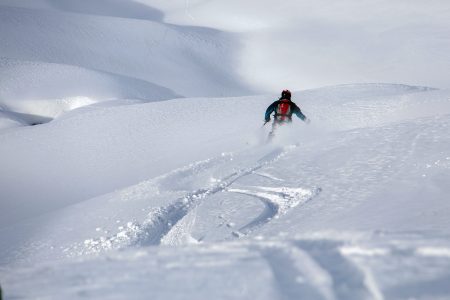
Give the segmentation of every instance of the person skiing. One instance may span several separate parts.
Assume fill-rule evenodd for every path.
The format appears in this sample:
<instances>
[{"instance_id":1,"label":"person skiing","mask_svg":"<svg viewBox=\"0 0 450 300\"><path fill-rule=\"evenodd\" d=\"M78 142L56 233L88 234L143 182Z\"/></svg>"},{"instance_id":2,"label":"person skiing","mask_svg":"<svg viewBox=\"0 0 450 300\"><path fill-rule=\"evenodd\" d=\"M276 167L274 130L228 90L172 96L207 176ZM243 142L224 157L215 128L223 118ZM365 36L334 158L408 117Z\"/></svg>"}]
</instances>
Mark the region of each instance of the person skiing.
<instances>
[{"instance_id":1,"label":"person skiing","mask_svg":"<svg viewBox=\"0 0 450 300\"><path fill-rule=\"evenodd\" d=\"M275 112L274 116L274 120L272 124L272 130L269 134L269 139L272 138L277 127L287 124L292 122L292 115L294 114L303 121L309 124L310 120L304 115L300 109L295 103L291 101L291 92L287 89L282 91L281 96L278 100L272 103L267 109L265 113L265 124L271 120L270 115Z\"/></svg>"}]
</instances>

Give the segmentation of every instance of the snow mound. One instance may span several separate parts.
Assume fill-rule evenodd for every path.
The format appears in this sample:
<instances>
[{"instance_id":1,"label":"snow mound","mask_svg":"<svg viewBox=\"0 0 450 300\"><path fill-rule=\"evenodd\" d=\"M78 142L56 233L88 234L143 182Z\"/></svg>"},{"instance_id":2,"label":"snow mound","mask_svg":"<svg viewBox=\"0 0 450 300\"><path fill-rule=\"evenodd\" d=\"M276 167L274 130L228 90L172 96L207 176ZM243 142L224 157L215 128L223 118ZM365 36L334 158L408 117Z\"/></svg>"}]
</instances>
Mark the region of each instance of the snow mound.
<instances>
[{"instance_id":1,"label":"snow mound","mask_svg":"<svg viewBox=\"0 0 450 300\"><path fill-rule=\"evenodd\" d=\"M82 14L72 14L59 11L0 6L0 39L9 42L0 44L1 57L23 61L41 62L75 66L89 70L128 77L144 81L158 86L167 88L182 96L211 96L240 95L250 92L231 69L235 62L234 54L238 43L237 37L230 34L211 29L198 27L177 26L158 22ZM14 77L14 73L9 73L8 77ZM83 93L82 84L78 92ZM88 2L83 2L87 8Z\"/></svg>"},{"instance_id":2,"label":"snow mound","mask_svg":"<svg viewBox=\"0 0 450 300\"><path fill-rule=\"evenodd\" d=\"M36 117L35 120L28 120L33 123L37 123L44 118L52 119L64 112L84 106L100 102L121 99L137 99L147 101L171 99L178 97L175 93L167 89L145 81L120 75L91 70L75 66L38 62L20 61L8 59L0 59L0 78L2 78L0 93L1 104L4 110Z\"/></svg>"},{"instance_id":3,"label":"snow mound","mask_svg":"<svg viewBox=\"0 0 450 300\"><path fill-rule=\"evenodd\" d=\"M15 7L30 8L45 10L67 12L92 15L116 17L147 20L158 21L162 21L163 17L163 13L156 9L143 3L135 1L107 0L74 1L68 0L35 0L31 1L27 0L1 0L0 5Z\"/></svg>"},{"instance_id":4,"label":"snow mound","mask_svg":"<svg viewBox=\"0 0 450 300\"><path fill-rule=\"evenodd\" d=\"M0 109L0 130L10 128L12 128L25 125L27 124L23 119L13 113L7 111L3 111L3 109Z\"/></svg>"},{"instance_id":5,"label":"snow mound","mask_svg":"<svg viewBox=\"0 0 450 300\"><path fill-rule=\"evenodd\" d=\"M8 288L5 292L8 298L53 298L76 299L80 297L109 299L126 298L143 299L151 295L152 299L185 299L190 296L199 299L272 299L354 300L409 299L419 297L430 299L445 299L450 291L448 285L450 262L448 255L450 245L444 236L430 237L418 233L408 234L344 232L320 232L313 235L301 235L289 238L278 236L267 239L262 238L221 243L193 245L181 247L152 247L113 252L101 257L79 259L67 264L51 262L39 262L34 268L18 267L11 273L4 274L2 283Z\"/></svg>"},{"instance_id":6,"label":"snow mound","mask_svg":"<svg viewBox=\"0 0 450 300\"><path fill-rule=\"evenodd\" d=\"M76 2L69 0L50 0L47 1L52 8L63 11L81 14L86 14L102 16L118 17L123 18L138 19L156 21L162 21L164 14L160 11L152 7L138 1L108 0L96 0Z\"/></svg>"},{"instance_id":7,"label":"snow mound","mask_svg":"<svg viewBox=\"0 0 450 300\"><path fill-rule=\"evenodd\" d=\"M4 0L0 4L0 39L6 42L0 43L0 105L4 111L12 112L25 124L45 123L66 111L103 101L136 99L146 101L158 101L193 95L214 95L219 96L244 94L250 91L231 68L235 63L234 51L238 42L234 35L206 28L169 25L161 22L162 13L143 4L111 0L97 1L78 3L71 1L39 1L33 4L24 0L14 4ZM2 117L2 128L20 125Z\"/></svg>"}]
</instances>

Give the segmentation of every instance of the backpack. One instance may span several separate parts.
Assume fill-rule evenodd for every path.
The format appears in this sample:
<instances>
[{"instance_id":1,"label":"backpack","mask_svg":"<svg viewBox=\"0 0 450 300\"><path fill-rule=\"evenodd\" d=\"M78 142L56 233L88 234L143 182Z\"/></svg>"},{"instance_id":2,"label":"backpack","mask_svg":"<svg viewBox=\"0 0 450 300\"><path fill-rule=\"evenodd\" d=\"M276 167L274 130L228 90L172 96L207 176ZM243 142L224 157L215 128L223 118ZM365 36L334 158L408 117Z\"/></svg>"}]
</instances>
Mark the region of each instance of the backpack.
<instances>
[{"instance_id":1,"label":"backpack","mask_svg":"<svg viewBox=\"0 0 450 300\"><path fill-rule=\"evenodd\" d=\"M275 112L275 117L277 121L283 122L287 121L291 121L292 114L291 109L291 103L290 101L286 99L281 99L283 100L280 100Z\"/></svg>"}]
</instances>

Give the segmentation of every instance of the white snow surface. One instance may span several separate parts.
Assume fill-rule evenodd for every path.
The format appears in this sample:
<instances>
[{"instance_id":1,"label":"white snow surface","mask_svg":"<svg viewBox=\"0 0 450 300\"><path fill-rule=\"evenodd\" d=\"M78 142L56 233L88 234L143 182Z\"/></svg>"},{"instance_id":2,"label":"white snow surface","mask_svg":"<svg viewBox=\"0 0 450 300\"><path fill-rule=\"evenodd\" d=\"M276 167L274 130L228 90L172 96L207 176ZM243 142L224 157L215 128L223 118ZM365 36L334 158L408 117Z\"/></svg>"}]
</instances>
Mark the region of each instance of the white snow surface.
<instances>
[{"instance_id":1,"label":"white snow surface","mask_svg":"<svg viewBox=\"0 0 450 300\"><path fill-rule=\"evenodd\" d=\"M240 47L238 36L211 28L168 24L162 21L162 13L155 9L129 1L96 0L77 3L73 1L12 1L0 0L0 92L0 111L12 112L26 124L33 124L46 122L66 111L82 106L104 101L133 99L147 102L163 100L186 96L225 96L249 94L252 89L242 82L234 67L237 63L235 49ZM5 125L0 117L0 128L11 127L10 121Z\"/></svg>"},{"instance_id":2,"label":"white snow surface","mask_svg":"<svg viewBox=\"0 0 450 300\"><path fill-rule=\"evenodd\" d=\"M232 96L268 93L286 88L297 90L347 83L390 82L450 89L449 71L450 67L450 4L444 0L405 0L323 1L287 0L281 2L273 0L228 1L206 0L0 0L0 111L12 111L22 122L16 123L0 118L0 129L15 125L47 122L63 112L79 106L107 100L138 99L145 101L163 100L178 97Z\"/></svg>"},{"instance_id":3,"label":"white snow surface","mask_svg":"<svg viewBox=\"0 0 450 300\"><path fill-rule=\"evenodd\" d=\"M258 1L61 0L0 0L0 283L5 299L374 299L450 299L450 159L449 10L447 1L317 1ZM292 87L294 100L311 121L308 125L297 119L289 126L279 128L273 141L267 142L270 125L261 127L265 108L277 98L279 88Z\"/></svg>"},{"instance_id":4,"label":"white snow surface","mask_svg":"<svg viewBox=\"0 0 450 300\"><path fill-rule=\"evenodd\" d=\"M374 85L346 85L298 92L293 95L312 122L308 127L298 120L289 128L282 128L272 144L264 143L270 128L257 128L261 117L248 111L262 111L273 100L273 96L256 96L221 99L197 98L121 106L100 106L74 112L44 125L6 130L0 136L1 188L2 192L0 256L2 285L10 297L79 298L132 298L179 299L191 298L208 299L248 298L277 299L446 299L450 294L448 287L450 257L448 183L450 179L450 141L449 137L450 91L408 86L378 84Z\"/></svg>"}]
</instances>

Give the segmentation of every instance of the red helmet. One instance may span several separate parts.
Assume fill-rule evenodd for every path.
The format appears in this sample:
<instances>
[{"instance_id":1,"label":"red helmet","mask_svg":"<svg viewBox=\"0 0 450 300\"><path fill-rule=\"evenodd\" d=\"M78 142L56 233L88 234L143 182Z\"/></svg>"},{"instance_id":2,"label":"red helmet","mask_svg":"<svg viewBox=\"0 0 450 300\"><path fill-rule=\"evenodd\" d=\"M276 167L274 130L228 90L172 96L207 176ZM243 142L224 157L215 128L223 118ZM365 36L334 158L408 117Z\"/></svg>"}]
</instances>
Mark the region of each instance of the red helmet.
<instances>
[{"instance_id":1,"label":"red helmet","mask_svg":"<svg viewBox=\"0 0 450 300\"><path fill-rule=\"evenodd\" d=\"M286 89L282 91L281 96L282 99L289 99L290 101L291 97L291 92L288 90Z\"/></svg>"}]
</instances>

